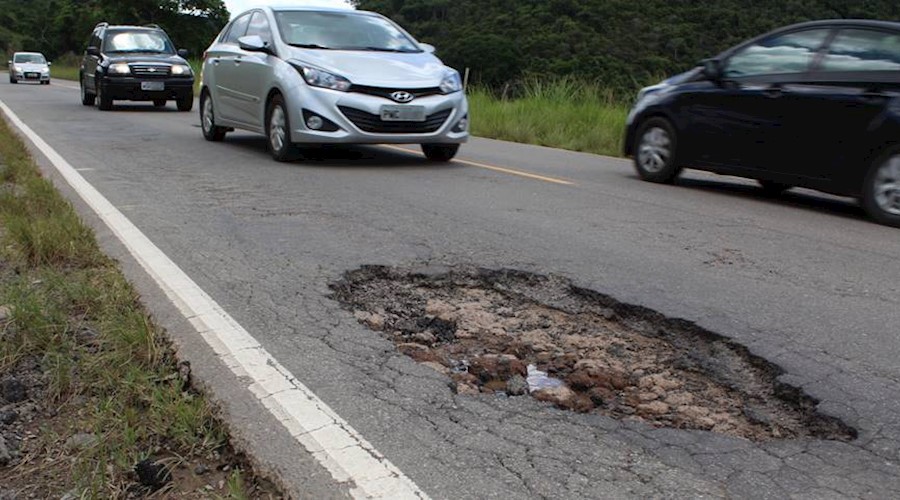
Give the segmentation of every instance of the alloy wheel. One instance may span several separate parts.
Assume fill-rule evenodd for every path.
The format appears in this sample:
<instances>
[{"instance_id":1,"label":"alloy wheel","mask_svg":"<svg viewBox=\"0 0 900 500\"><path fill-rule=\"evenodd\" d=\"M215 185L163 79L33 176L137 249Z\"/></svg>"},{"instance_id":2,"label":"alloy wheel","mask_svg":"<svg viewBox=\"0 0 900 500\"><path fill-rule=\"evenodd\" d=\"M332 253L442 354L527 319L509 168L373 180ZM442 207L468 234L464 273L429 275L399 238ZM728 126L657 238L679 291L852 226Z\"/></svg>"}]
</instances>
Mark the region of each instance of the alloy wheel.
<instances>
[{"instance_id":1,"label":"alloy wheel","mask_svg":"<svg viewBox=\"0 0 900 500\"><path fill-rule=\"evenodd\" d=\"M672 155L672 140L667 131L661 127L652 127L645 132L640 141L638 152L638 160L640 164L647 172L654 173L658 173L668 165Z\"/></svg>"},{"instance_id":2,"label":"alloy wheel","mask_svg":"<svg viewBox=\"0 0 900 500\"><path fill-rule=\"evenodd\" d=\"M873 198L879 209L888 214L895 216L900 216L900 154L896 154L883 163L878 170L875 175L872 186L873 192Z\"/></svg>"}]
</instances>

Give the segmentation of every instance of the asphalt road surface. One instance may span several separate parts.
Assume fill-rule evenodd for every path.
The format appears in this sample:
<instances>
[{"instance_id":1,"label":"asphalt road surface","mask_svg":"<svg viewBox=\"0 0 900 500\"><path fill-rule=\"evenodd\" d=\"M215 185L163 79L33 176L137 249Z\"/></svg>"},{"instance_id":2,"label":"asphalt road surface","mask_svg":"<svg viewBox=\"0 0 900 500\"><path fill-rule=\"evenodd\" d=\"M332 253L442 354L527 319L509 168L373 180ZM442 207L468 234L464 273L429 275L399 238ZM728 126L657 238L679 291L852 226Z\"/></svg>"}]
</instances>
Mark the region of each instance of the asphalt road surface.
<instances>
[{"instance_id":1,"label":"asphalt road surface","mask_svg":"<svg viewBox=\"0 0 900 500\"><path fill-rule=\"evenodd\" d=\"M870 223L853 201L795 189L779 199L768 199L749 181L690 172L674 187L638 181L629 161L481 139L463 145L459 161L445 165L427 163L416 148L352 147L310 151L305 161L285 165L270 160L262 136L232 132L223 144L203 141L198 114L126 103L110 113L81 105L75 83L57 82L50 86L1 85L0 99L112 203L279 362L419 489L430 498L899 498L900 487L900 230ZM678 431L559 411L531 399L460 396L449 391L446 378L406 358L328 297L328 285L347 271L368 264L396 265L465 264L560 275L605 294L687 320L731 338L786 370L783 378L821 401L820 410L858 429L860 438L849 443L812 440L753 442L706 432ZM175 332L224 405L237 435L250 445L261 464L279 472L291 490L312 499L347 495L355 478L334 478L327 465L301 448L271 417L247 401L239 384L216 384L217 358L191 344L189 334ZM175 331L181 322L98 221L86 216L144 293L152 309Z\"/></svg>"}]
</instances>

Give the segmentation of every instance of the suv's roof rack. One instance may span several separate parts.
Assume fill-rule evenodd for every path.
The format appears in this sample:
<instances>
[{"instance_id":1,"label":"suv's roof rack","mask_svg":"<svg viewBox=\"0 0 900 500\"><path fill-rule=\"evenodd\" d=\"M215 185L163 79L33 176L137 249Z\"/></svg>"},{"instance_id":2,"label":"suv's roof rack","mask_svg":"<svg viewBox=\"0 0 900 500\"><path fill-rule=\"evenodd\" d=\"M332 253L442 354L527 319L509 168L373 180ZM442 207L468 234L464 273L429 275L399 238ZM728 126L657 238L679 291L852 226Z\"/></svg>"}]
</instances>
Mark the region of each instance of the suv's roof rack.
<instances>
[{"instance_id":1,"label":"suv's roof rack","mask_svg":"<svg viewBox=\"0 0 900 500\"><path fill-rule=\"evenodd\" d=\"M144 27L159 29L161 29L159 25L154 23L148 23L150 24L145 24Z\"/></svg>"},{"instance_id":2,"label":"suv's roof rack","mask_svg":"<svg viewBox=\"0 0 900 500\"><path fill-rule=\"evenodd\" d=\"M95 26L95 30L97 28L104 27L108 27L109 25L109 23L107 22L100 22Z\"/></svg>"}]
</instances>

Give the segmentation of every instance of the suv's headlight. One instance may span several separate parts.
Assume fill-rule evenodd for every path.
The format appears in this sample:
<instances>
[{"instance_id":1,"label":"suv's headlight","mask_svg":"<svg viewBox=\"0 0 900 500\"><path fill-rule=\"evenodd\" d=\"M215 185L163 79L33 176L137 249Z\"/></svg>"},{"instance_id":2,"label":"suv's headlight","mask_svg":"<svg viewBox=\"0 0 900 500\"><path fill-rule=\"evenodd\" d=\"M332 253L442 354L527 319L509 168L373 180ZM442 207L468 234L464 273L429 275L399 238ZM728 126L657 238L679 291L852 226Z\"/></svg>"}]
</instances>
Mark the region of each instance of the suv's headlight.
<instances>
[{"instance_id":1,"label":"suv's headlight","mask_svg":"<svg viewBox=\"0 0 900 500\"><path fill-rule=\"evenodd\" d=\"M108 74L113 74L122 75L131 73L129 65L126 63L117 63L109 65Z\"/></svg>"},{"instance_id":2,"label":"suv's headlight","mask_svg":"<svg viewBox=\"0 0 900 500\"><path fill-rule=\"evenodd\" d=\"M175 76L182 76L191 74L191 68L187 65L180 64L176 64L171 67L171 74Z\"/></svg>"},{"instance_id":3,"label":"suv's headlight","mask_svg":"<svg viewBox=\"0 0 900 500\"><path fill-rule=\"evenodd\" d=\"M349 80L341 76L330 73L320 69L296 63L291 63L297 70L308 84L312 86L330 89L345 92L349 90L352 84Z\"/></svg>"},{"instance_id":4,"label":"suv's headlight","mask_svg":"<svg viewBox=\"0 0 900 500\"><path fill-rule=\"evenodd\" d=\"M454 70L446 75L440 84L439 87L442 93L449 94L463 90L462 89L462 82L459 73Z\"/></svg>"}]
</instances>

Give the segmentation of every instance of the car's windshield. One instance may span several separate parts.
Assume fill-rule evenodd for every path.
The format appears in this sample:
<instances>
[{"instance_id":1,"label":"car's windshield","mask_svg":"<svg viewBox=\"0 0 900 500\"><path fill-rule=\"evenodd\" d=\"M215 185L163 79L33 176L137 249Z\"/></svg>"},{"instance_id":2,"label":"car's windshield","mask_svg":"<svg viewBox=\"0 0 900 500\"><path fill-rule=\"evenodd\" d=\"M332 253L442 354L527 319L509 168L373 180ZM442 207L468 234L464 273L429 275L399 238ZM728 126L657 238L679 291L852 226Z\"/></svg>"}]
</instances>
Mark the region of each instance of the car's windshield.
<instances>
[{"instance_id":1,"label":"car's windshield","mask_svg":"<svg viewBox=\"0 0 900 500\"><path fill-rule=\"evenodd\" d=\"M151 31L117 31L108 33L105 42L105 52L110 53L130 52L155 53L175 53L169 39L160 33Z\"/></svg>"},{"instance_id":2,"label":"car's windshield","mask_svg":"<svg viewBox=\"0 0 900 500\"><path fill-rule=\"evenodd\" d=\"M29 63L38 64L46 64L46 61L43 55L39 54L16 54L14 57L14 63L21 63L25 64Z\"/></svg>"},{"instance_id":3,"label":"car's windshield","mask_svg":"<svg viewBox=\"0 0 900 500\"><path fill-rule=\"evenodd\" d=\"M371 15L348 12L298 11L281 11L276 13L277 24L283 40L288 44L300 47L320 49L400 52L421 52L414 42L393 24L382 18Z\"/></svg>"}]
</instances>

